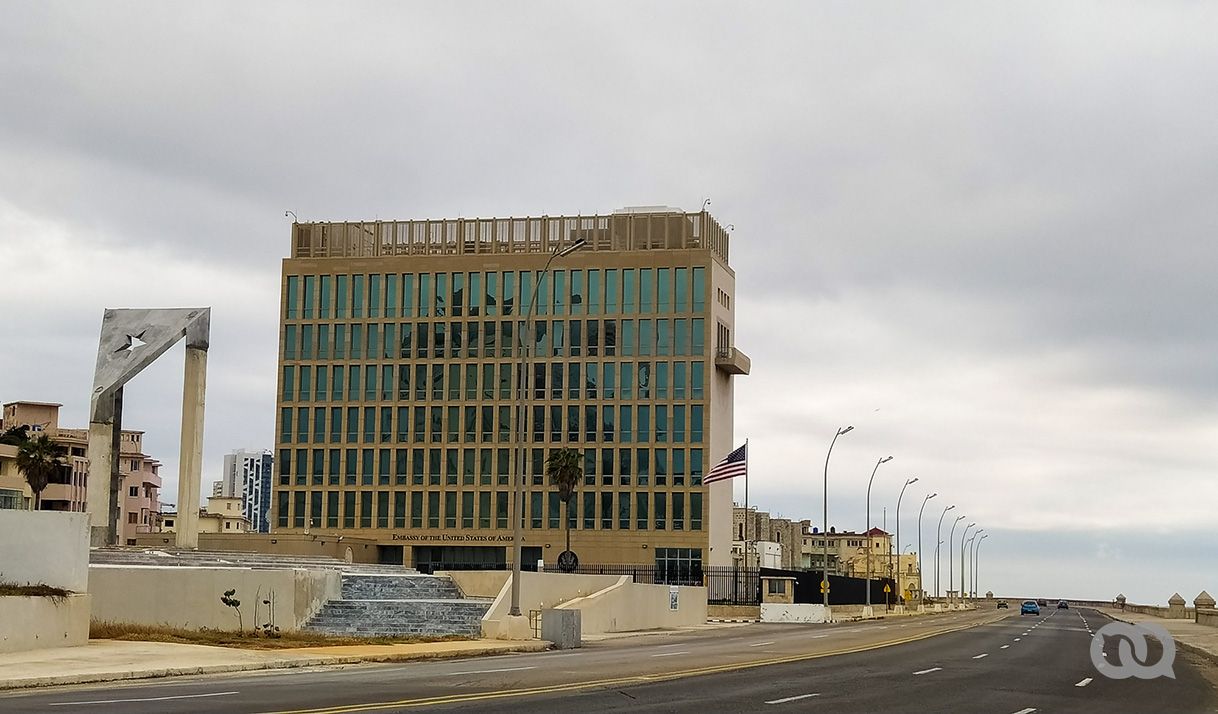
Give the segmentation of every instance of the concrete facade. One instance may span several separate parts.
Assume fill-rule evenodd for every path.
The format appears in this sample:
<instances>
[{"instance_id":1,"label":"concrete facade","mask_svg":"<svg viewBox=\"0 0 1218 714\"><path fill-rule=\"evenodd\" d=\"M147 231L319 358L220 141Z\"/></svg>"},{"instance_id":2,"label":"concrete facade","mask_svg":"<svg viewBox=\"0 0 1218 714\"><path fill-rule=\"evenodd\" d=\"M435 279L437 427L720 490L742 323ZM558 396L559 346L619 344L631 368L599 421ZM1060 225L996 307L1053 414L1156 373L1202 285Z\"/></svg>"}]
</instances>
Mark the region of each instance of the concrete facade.
<instances>
[{"instance_id":1,"label":"concrete facade","mask_svg":"<svg viewBox=\"0 0 1218 714\"><path fill-rule=\"evenodd\" d=\"M702 474L734 447L731 378L748 371L748 359L734 345L734 274L728 265L728 234L708 215L651 208L602 216L469 220L294 224L291 256L283 264L276 458L271 525L276 533L320 533L375 538L387 562L439 569L510 561L516 448L525 433L524 562L553 564L564 547L563 508L544 476L544 459L556 447L582 451L586 474L573 503L572 546L584 563L650 564L692 573L698 565L730 563L731 483L703 486ZM538 298L527 379L521 379L519 348L524 305ZM552 254L580 239L587 247L561 259L535 291L534 284ZM529 400L522 425L521 396Z\"/></svg>"},{"instance_id":2,"label":"concrete facade","mask_svg":"<svg viewBox=\"0 0 1218 714\"><path fill-rule=\"evenodd\" d=\"M178 502L180 515L176 536L178 547L197 548L197 514L200 496L204 401L206 378L206 352L209 344L210 312L208 308L187 309L107 309L103 315L91 398L88 447L89 469L87 504L92 529L91 542L95 545L113 545L119 542L121 479L119 468L124 385L181 339L186 341Z\"/></svg>"},{"instance_id":3,"label":"concrete facade","mask_svg":"<svg viewBox=\"0 0 1218 714\"><path fill-rule=\"evenodd\" d=\"M88 550L87 519L85 514L42 511L0 510L0 581L23 585L43 584L81 593L88 591Z\"/></svg>"},{"instance_id":4,"label":"concrete facade","mask_svg":"<svg viewBox=\"0 0 1218 714\"><path fill-rule=\"evenodd\" d=\"M273 456L271 451L236 450L226 455L224 459L222 479L213 483L213 496L226 497L237 497L241 499L243 513L250 522L251 531L265 533L270 532L269 512L273 463Z\"/></svg>"},{"instance_id":5,"label":"concrete facade","mask_svg":"<svg viewBox=\"0 0 1218 714\"><path fill-rule=\"evenodd\" d=\"M81 593L62 598L34 597L0 597L0 653L56 647L78 646L88 643L90 616L90 595Z\"/></svg>"},{"instance_id":6,"label":"concrete facade","mask_svg":"<svg viewBox=\"0 0 1218 714\"><path fill-rule=\"evenodd\" d=\"M236 597L241 601L241 624L246 630L269 621L267 606L260 601L274 596L276 625L285 631L299 630L329 599L338 598L342 589L338 571L317 569L274 569L128 566L94 565L89 568L94 620L180 627L190 629L208 628L235 631L240 623L236 611L220 602L220 597L226 590L237 589Z\"/></svg>"},{"instance_id":7,"label":"concrete facade","mask_svg":"<svg viewBox=\"0 0 1218 714\"><path fill-rule=\"evenodd\" d=\"M761 622L774 623L824 623L829 621L828 609L823 604L803 604L771 603L763 602L760 607Z\"/></svg>"}]
</instances>

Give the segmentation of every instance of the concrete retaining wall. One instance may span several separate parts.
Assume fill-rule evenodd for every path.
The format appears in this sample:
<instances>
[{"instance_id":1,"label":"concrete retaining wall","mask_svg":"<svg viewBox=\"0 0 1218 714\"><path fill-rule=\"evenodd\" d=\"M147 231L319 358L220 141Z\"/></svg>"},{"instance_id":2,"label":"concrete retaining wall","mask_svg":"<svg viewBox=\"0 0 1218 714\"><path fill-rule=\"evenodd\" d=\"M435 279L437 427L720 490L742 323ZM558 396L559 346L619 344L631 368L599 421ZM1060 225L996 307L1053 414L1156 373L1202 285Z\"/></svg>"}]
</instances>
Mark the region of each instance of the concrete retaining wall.
<instances>
[{"instance_id":1,"label":"concrete retaining wall","mask_svg":"<svg viewBox=\"0 0 1218 714\"><path fill-rule=\"evenodd\" d=\"M1195 610L1195 621L1199 624L1218 627L1218 609L1212 609L1200 608Z\"/></svg>"},{"instance_id":2,"label":"concrete retaining wall","mask_svg":"<svg viewBox=\"0 0 1218 714\"><path fill-rule=\"evenodd\" d=\"M328 600L338 598L341 591L340 573L331 570L126 566L93 565L89 568L94 620L199 629L204 627L225 630L237 630L239 622L235 611L220 602L223 591L236 588L236 598L241 601L242 624L246 630L269 621L268 606L261 602L274 593L276 625L283 631L298 631Z\"/></svg>"},{"instance_id":3,"label":"concrete retaining wall","mask_svg":"<svg viewBox=\"0 0 1218 714\"><path fill-rule=\"evenodd\" d=\"M631 576L621 576L617 582L596 593L561 604L558 609L580 609L583 634L594 634L666 629L705 624L707 619L707 596L705 587L677 586L677 610L671 608L671 586L633 583Z\"/></svg>"},{"instance_id":4,"label":"concrete retaining wall","mask_svg":"<svg viewBox=\"0 0 1218 714\"><path fill-rule=\"evenodd\" d=\"M762 603L760 607L762 622L775 623L824 623L827 619L827 613L824 605L799 603L794 604L774 603Z\"/></svg>"},{"instance_id":5,"label":"concrete retaining wall","mask_svg":"<svg viewBox=\"0 0 1218 714\"><path fill-rule=\"evenodd\" d=\"M0 582L12 582L19 585L44 584L82 593L88 589L88 514L50 511L28 511L1 509L0 514Z\"/></svg>"},{"instance_id":6,"label":"concrete retaining wall","mask_svg":"<svg viewBox=\"0 0 1218 714\"><path fill-rule=\"evenodd\" d=\"M46 648L83 645L87 643L89 634L90 598L89 594L74 594L64 598L30 597L0 597L0 653Z\"/></svg>"}]
</instances>

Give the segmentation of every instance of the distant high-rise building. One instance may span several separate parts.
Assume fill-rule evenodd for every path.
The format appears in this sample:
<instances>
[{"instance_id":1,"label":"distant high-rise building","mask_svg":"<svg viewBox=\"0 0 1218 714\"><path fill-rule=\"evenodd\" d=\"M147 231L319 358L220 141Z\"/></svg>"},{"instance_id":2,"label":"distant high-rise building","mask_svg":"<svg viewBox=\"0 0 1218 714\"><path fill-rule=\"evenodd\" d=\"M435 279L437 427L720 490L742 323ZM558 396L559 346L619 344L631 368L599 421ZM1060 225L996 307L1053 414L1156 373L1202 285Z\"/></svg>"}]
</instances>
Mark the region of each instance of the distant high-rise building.
<instances>
[{"instance_id":1,"label":"distant high-rise building","mask_svg":"<svg viewBox=\"0 0 1218 714\"><path fill-rule=\"evenodd\" d=\"M242 513L250 521L250 531L269 533L269 521L268 514L270 503L271 475L273 463L273 456L270 450L260 451L237 450L225 456L223 478L219 481L214 482L212 496L216 498L240 498L242 503Z\"/></svg>"}]
</instances>

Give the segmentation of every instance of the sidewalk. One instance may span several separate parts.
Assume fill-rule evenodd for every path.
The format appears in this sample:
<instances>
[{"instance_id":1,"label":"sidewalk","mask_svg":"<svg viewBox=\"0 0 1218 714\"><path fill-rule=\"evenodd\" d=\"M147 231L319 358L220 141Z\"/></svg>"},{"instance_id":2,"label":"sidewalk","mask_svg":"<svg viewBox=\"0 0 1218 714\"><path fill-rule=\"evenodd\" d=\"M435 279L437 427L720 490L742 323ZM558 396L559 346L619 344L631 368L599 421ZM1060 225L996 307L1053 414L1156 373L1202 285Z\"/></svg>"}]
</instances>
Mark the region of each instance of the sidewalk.
<instances>
[{"instance_id":1,"label":"sidewalk","mask_svg":"<svg viewBox=\"0 0 1218 714\"><path fill-rule=\"evenodd\" d=\"M390 662L469 657L517 652L541 651L548 648L549 643L538 641L475 640L409 644L321 647L271 650L255 650L170 643L92 640L85 646L44 649L0 654L0 690L187 675L346 664L364 662Z\"/></svg>"},{"instance_id":2,"label":"sidewalk","mask_svg":"<svg viewBox=\"0 0 1218 714\"><path fill-rule=\"evenodd\" d=\"M1191 620L1168 619L1110 608L1096 608L1101 612L1116 620L1134 624L1148 623L1164 627L1180 647L1191 651L1218 663L1218 627L1198 624Z\"/></svg>"}]
</instances>

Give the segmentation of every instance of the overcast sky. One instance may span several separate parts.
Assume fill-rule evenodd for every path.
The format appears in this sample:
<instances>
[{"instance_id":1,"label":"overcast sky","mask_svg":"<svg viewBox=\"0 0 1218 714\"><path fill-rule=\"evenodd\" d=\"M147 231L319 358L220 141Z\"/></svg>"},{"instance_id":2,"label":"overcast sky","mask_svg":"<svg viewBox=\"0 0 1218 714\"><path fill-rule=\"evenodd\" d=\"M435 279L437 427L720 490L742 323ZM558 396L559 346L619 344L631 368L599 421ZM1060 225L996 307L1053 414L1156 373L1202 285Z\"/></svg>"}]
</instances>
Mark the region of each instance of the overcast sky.
<instances>
[{"instance_id":1,"label":"overcast sky","mask_svg":"<svg viewBox=\"0 0 1218 714\"><path fill-rule=\"evenodd\" d=\"M753 374L736 381L737 438L751 440L751 502L778 515L819 520L824 450L838 425L857 427L837 443L830 469L830 522L842 529L863 525L865 482L877 457L893 454L875 480L873 521L890 525L900 484L916 475L902 508L902 541L915 545L917 507L929 492L923 547L933 553L935 520L948 503L993 534L982 549L982 591L1163 601L1173 593L1217 592L1218 294L1213 275L1218 258L1218 5L1211 3L630 3L8 3L0 7L0 400L62 401L66 426L84 426L102 310L106 307L213 306L204 480L218 479L225 451L272 446L280 259L288 254L289 208L303 220L399 219L611 212L624 205L665 204L696 211L707 196L720 223L733 225L732 258L737 275L737 345L753 358ZM127 387L125 426L146 430L146 451L167 463L166 501L175 502L182 355L180 346Z\"/></svg>"}]
</instances>

